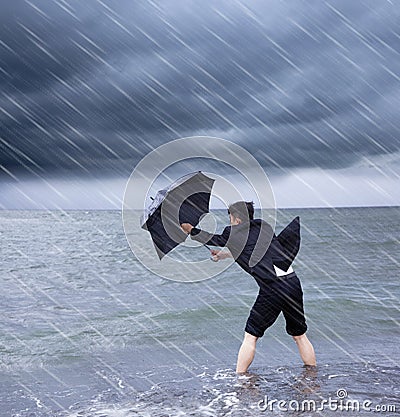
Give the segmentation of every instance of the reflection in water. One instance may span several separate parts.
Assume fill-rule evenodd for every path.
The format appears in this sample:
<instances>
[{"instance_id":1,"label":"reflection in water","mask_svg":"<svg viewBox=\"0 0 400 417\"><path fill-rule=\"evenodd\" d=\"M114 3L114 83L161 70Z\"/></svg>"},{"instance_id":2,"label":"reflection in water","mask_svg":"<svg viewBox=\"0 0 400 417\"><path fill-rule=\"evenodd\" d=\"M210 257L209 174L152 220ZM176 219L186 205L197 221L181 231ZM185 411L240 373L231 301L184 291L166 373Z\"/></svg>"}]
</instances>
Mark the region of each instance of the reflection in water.
<instances>
[{"instance_id":1,"label":"reflection in water","mask_svg":"<svg viewBox=\"0 0 400 417\"><path fill-rule=\"evenodd\" d=\"M318 378L318 366L311 366L305 365L301 373L297 378L296 382L292 386L293 389L302 394L308 394L317 393L320 388L320 382Z\"/></svg>"}]
</instances>

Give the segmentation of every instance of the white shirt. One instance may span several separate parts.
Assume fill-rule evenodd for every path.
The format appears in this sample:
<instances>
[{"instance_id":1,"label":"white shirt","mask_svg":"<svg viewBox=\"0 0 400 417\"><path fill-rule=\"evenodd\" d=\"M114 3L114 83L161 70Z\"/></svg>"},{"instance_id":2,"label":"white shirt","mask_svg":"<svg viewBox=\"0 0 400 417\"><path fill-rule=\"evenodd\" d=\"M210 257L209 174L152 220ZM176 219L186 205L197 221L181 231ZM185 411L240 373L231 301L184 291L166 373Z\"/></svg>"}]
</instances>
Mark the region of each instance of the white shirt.
<instances>
[{"instance_id":1,"label":"white shirt","mask_svg":"<svg viewBox=\"0 0 400 417\"><path fill-rule=\"evenodd\" d=\"M292 267L291 265L287 271L285 271L283 270L274 265L275 271L277 276L283 276L291 273L294 272Z\"/></svg>"}]
</instances>

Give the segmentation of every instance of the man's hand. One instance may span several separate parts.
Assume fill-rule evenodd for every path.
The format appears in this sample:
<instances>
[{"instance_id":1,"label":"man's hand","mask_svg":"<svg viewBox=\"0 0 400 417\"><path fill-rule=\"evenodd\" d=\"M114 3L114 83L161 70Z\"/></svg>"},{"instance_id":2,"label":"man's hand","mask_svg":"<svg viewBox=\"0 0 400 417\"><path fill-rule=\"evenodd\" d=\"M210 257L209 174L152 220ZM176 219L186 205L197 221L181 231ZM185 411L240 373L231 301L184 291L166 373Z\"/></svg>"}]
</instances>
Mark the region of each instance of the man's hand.
<instances>
[{"instance_id":1,"label":"man's hand","mask_svg":"<svg viewBox=\"0 0 400 417\"><path fill-rule=\"evenodd\" d=\"M216 262L220 260L232 257L230 251L225 251L212 249L211 252L211 254L212 260Z\"/></svg>"},{"instance_id":2,"label":"man's hand","mask_svg":"<svg viewBox=\"0 0 400 417\"><path fill-rule=\"evenodd\" d=\"M185 233L190 234L190 233L194 226L190 225L192 224L186 223L182 223L181 226L182 229Z\"/></svg>"},{"instance_id":3,"label":"man's hand","mask_svg":"<svg viewBox=\"0 0 400 417\"><path fill-rule=\"evenodd\" d=\"M212 251L211 249L211 257L214 262L216 262L220 260L220 255L222 251L221 250L217 250L213 249Z\"/></svg>"}]
</instances>

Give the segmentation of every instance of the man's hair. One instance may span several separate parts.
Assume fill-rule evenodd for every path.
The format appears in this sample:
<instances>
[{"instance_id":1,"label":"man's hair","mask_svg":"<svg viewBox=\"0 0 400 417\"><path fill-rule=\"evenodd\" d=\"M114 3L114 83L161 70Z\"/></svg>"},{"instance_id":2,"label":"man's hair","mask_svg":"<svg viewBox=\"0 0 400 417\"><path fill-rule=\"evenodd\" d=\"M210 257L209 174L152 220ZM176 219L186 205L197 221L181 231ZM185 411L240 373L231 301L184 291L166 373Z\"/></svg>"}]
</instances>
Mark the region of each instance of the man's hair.
<instances>
[{"instance_id":1,"label":"man's hair","mask_svg":"<svg viewBox=\"0 0 400 417\"><path fill-rule=\"evenodd\" d=\"M254 205L253 201L249 202L242 201L238 201L230 205L228 209L228 213L233 215L233 217L241 219L242 221L251 220L254 218Z\"/></svg>"}]
</instances>

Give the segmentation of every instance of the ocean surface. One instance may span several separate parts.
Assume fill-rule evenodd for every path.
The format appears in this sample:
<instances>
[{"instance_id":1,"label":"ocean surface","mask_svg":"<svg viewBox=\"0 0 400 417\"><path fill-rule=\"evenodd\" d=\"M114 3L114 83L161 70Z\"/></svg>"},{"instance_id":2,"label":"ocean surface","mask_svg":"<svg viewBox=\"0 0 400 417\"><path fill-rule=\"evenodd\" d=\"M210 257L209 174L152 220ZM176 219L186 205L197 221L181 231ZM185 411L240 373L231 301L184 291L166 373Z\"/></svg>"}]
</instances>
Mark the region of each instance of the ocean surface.
<instances>
[{"instance_id":1,"label":"ocean surface","mask_svg":"<svg viewBox=\"0 0 400 417\"><path fill-rule=\"evenodd\" d=\"M382 208L290 209L278 211L276 229L278 233L295 215L300 215L302 226L302 246L293 266L303 285L309 339L314 345L318 364L315 369L303 366L292 338L286 334L282 315L259 342L256 357L247 375L239 376L234 373L237 352L240 345L247 316L257 294L257 286L253 278L234 265L213 278L195 283L167 280L151 272L138 261L127 244L120 211L0 211L1 280L0 287L0 416L36 417L41 416L100 417L160 416L373 415L400 415L400 243L400 207ZM209 255L204 248L183 248L185 257ZM347 410L348 400L360 405L360 411ZM227 220L225 212L218 212L216 216L221 224ZM301 411L305 401L309 401L311 411Z\"/></svg>"}]
</instances>

